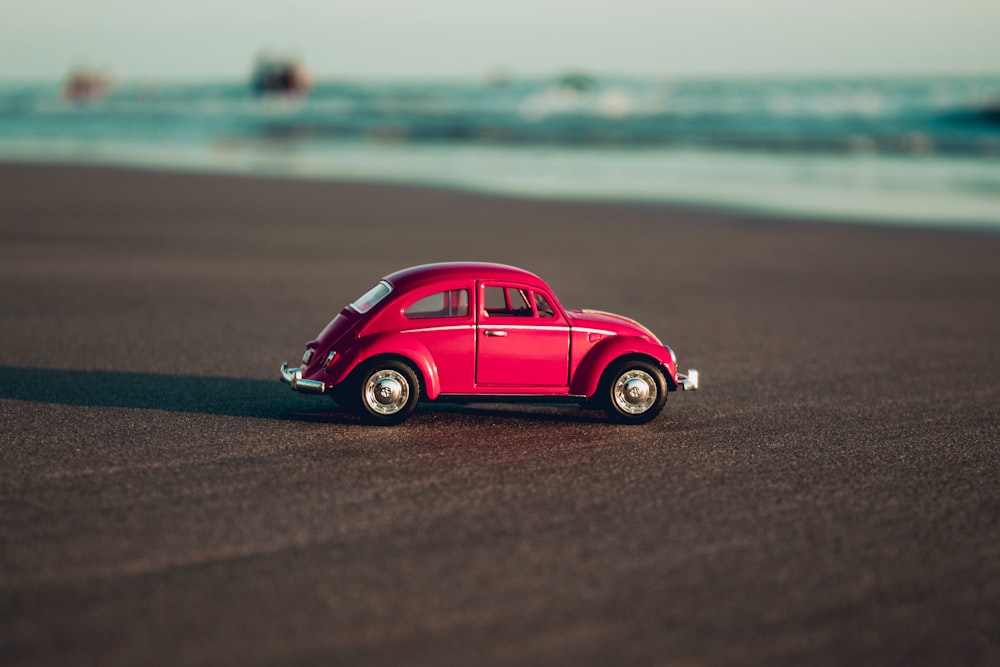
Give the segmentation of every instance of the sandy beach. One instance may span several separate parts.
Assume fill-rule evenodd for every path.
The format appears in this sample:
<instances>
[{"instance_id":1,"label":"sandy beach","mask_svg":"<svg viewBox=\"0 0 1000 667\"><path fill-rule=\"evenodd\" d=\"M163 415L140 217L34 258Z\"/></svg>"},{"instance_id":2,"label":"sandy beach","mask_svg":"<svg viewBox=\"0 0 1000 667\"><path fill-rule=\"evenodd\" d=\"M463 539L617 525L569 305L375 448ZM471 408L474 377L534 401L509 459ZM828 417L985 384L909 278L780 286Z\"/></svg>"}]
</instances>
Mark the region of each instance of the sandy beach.
<instances>
[{"instance_id":1,"label":"sandy beach","mask_svg":"<svg viewBox=\"0 0 1000 667\"><path fill-rule=\"evenodd\" d=\"M420 188L98 168L1 164L0 179L0 658L4 665L220 664L911 665L1000 663L1000 234L825 223L661 206L525 200ZM601 413L561 405L424 405L400 428L364 427L325 397L296 395L276 379L281 360L293 360L339 309L390 271L427 262L462 258L520 265L546 278L566 307L615 311L645 323L678 352L681 367L701 370L702 391L671 394L663 415L642 428L610 424Z\"/></svg>"}]
</instances>

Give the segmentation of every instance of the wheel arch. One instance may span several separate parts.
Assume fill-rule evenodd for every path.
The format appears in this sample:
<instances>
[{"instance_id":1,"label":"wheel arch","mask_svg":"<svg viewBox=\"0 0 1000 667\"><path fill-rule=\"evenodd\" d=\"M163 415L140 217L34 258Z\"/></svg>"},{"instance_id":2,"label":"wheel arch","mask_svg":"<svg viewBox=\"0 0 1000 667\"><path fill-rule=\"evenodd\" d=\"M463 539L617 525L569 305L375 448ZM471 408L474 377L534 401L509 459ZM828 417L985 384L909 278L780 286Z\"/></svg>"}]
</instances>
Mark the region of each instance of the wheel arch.
<instances>
[{"instance_id":1,"label":"wheel arch","mask_svg":"<svg viewBox=\"0 0 1000 667\"><path fill-rule=\"evenodd\" d=\"M359 369L366 367L371 361L381 359L394 359L407 364L414 369L421 383L421 396L433 401L440 393L440 382L437 371L437 366L431 353L425 345L415 338L402 333L393 332L386 334L379 334L367 339L363 339L353 348L345 352L344 365L338 369L330 380L336 385L349 381Z\"/></svg>"},{"instance_id":2,"label":"wheel arch","mask_svg":"<svg viewBox=\"0 0 1000 667\"><path fill-rule=\"evenodd\" d=\"M602 385L611 369L623 363L631 361L641 361L653 364L662 370L668 391L674 391L677 385L672 376L669 369L658 359L650 355L638 352L631 352L612 359L606 365L602 372L598 384L598 388Z\"/></svg>"},{"instance_id":3,"label":"wheel arch","mask_svg":"<svg viewBox=\"0 0 1000 667\"><path fill-rule=\"evenodd\" d=\"M594 347L581 363L572 380L570 393L592 398L599 390L609 368L624 361L633 360L641 360L654 364L663 372L668 392L676 390L677 386L676 379L669 365L660 355L666 354L665 348L653 345L641 339L630 340L630 337L616 337L603 341Z\"/></svg>"},{"instance_id":4,"label":"wheel arch","mask_svg":"<svg viewBox=\"0 0 1000 667\"><path fill-rule=\"evenodd\" d=\"M384 361L395 361L403 363L410 367L415 373L420 384L420 398L430 398L429 393L428 373L422 367L420 363L405 355L394 352L384 352L367 357L356 365L355 371L367 368L372 365ZM436 379L436 373L431 376ZM439 391L434 394L435 398Z\"/></svg>"}]
</instances>

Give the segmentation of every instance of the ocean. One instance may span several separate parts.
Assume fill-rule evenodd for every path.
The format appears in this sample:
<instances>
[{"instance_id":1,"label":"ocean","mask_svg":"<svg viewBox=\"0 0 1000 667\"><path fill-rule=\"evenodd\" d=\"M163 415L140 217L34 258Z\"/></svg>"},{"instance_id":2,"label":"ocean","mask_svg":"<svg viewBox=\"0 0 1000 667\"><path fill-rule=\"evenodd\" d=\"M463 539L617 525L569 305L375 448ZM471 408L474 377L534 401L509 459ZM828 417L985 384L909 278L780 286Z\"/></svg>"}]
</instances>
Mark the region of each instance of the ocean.
<instances>
[{"instance_id":1,"label":"ocean","mask_svg":"<svg viewBox=\"0 0 1000 667\"><path fill-rule=\"evenodd\" d=\"M888 224L1000 228L1000 77L833 80L656 80L576 75L547 79L428 82L321 82L302 96L258 96L247 81L204 83L118 82L93 100L67 101L61 83L0 83L0 160L89 163L428 185L518 196L672 203Z\"/></svg>"}]
</instances>

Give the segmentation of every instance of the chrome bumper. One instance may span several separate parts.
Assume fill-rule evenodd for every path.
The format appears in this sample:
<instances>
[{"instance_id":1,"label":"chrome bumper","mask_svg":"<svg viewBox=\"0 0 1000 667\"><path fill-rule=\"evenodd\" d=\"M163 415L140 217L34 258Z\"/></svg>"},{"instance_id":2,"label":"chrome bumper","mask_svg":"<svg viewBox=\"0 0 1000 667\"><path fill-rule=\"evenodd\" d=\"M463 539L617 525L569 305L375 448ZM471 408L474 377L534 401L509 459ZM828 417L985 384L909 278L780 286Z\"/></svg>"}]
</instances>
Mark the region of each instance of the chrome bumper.
<instances>
[{"instance_id":1,"label":"chrome bumper","mask_svg":"<svg viewBox=\"0 0 1000 667\"><path fill-rule=\"evenodd\" d=\"M699 372L695 369L688 369L687 374L677 373L678 388L685 391L693 391L699 389Z\"/></svg>"},{"instance_id":2,"label":"chrome bumper","mask_svg":"<svg viewBox=\"0 0 1000 667\"><path fill-rule=\"evenodd\" d=\"M320 381L304 379L301 376L301 372L300 368L288 368L288 361L284 361L281 366L280 373L282 382L288 383L293 390L305 393L315 393L320 394L325 392L326 387L324 383Z\"/></svg>"}]
</instances>

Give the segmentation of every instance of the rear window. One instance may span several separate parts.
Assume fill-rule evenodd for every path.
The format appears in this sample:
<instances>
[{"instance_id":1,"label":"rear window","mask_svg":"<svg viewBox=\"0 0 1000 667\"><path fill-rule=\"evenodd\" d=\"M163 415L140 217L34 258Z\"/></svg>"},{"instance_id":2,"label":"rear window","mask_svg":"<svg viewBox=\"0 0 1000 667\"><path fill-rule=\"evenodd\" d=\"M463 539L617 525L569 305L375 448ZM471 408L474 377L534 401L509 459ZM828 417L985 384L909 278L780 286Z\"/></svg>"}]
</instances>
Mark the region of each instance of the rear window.
<instances>
[{"instance_id":1,"label":"rear window","mask_svg":"<svg viewBox=\"0 0 1000 667\"><path fill-rule=\"evenodd\" d=\"M367 312L387 296L391 291L391 286L385 281L381 281L354 302L350 304L351 308L362 314Z\"/></svg>"}]
</instances>

